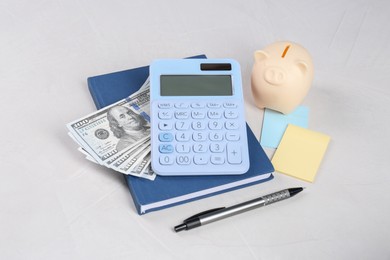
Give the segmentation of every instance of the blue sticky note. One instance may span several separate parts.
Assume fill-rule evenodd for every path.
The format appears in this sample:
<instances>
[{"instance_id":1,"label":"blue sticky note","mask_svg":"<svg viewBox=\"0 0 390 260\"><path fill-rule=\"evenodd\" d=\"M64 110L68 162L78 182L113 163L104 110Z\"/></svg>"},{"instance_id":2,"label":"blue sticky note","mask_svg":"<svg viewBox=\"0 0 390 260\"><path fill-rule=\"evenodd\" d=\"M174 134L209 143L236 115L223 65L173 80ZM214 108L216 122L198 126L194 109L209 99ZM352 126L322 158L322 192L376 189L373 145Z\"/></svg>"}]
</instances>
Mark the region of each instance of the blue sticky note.
<instances>
[{"instance_id":1,"label":"blue sticky note","mask_svg":"<svg viewBox=\"0 0 390 260\"><path fill-rule=\"evenodd\" d=\"M309 111L308 107L302 106L298 106L292 113L285 115L279 112L269 109L265 109L262 129L260 142L262 146L272 148L277 148L287 127L288 124L299 126L303 128L308 128L308 117Z\"/></svg>"}]
</instances>

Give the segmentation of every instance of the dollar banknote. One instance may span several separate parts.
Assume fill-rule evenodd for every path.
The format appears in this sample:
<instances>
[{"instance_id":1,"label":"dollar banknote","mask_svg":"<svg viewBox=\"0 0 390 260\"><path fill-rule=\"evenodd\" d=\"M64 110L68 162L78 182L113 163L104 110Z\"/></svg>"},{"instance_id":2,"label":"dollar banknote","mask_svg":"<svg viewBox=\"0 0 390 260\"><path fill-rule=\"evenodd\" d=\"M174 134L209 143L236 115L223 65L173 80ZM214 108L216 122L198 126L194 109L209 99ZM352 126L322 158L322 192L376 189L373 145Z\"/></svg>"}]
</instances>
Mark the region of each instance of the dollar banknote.
<instances>
[{"instance_id":1,"label":"dollar banknote","mask_svg":"<svg viewBox=\"0 0 390 260\"><path fill-rule=\"evenodd\" d=\"M148 78L138 92L125 99L72 122L66 125L69 131L69 135L80 145L81 151L85 154L87 159L108 167L120 172L154 180L155 175L149 166L149 164L145 164L144 159L150 151L150 90L149 92L150 84ZM139 163L143 165L138 167Z\"/></svg>"},{"instance_id":2,"label":"dollar banknote","mask_svg":"<svg viewBox=\"0 0 390 260\"><path fill-rule=\"evenodd\" d=\"M147 170L151 162L151 151L149 151L146 156L144 156L140 162L134 168L133 172L140 174L144 173L145 174L149 173L148 172Z\"/></svg>"},{"instance_id":3,"label":"dollar banknote","mask_svg":"<svg viewBox=\"0 0 390 260\"><path fill-rule=\"evenodd\" d=\"M150 152L150 143L149 141L148 145L138 149L135 151L134 151L132 156L122 163L116 168L117 171L122 172L126 174L137 173L133 171L136 166L141 163L142 159Z\"/></svg>"}]
</instances>

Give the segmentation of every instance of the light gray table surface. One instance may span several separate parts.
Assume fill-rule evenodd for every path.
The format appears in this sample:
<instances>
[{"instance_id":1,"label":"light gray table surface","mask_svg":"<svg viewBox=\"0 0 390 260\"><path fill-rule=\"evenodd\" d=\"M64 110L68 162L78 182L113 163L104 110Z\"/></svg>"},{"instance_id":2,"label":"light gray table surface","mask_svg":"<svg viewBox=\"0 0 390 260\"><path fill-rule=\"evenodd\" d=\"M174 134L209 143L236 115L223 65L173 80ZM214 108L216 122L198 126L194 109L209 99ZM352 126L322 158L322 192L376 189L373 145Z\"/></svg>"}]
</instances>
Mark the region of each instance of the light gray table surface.
<instances>
[{"instance_id":1,"label":"light gray table surface","mask_svg":"<svg viewBox=\"0 0 390 260\"><path fill-rule=\"evenodd\" d=\"M88 0L18 1L2 0L0 4L0 104L1 118L0 159L0 259L390 259L390 158L390 107L390 2L361 0L315 1L229 1L149 1L96 1ZM254 51L281 39L299 43L308 49L314 60L315 72L312 87L303 104L310 108L309 129L328 134L331 141L314 183L309 183L275 172L273 181L141 216L137 213L122 176L87 161L77 150L77 145L67 136L66 123L92 112L95 108L87 88L86 77L148 65L156 58L178 58L200 54L213 58L234 58L241 64L247 120L258 139L262 128L263 110L256 108L251 95L250 82ZM186 232L174 233L172 228L190 215L211 208L230 205L293 186L305 186L306 190L295 198ZM271 158L274 151L267 148L267 153Z\"/></svg>"}]
</instances>

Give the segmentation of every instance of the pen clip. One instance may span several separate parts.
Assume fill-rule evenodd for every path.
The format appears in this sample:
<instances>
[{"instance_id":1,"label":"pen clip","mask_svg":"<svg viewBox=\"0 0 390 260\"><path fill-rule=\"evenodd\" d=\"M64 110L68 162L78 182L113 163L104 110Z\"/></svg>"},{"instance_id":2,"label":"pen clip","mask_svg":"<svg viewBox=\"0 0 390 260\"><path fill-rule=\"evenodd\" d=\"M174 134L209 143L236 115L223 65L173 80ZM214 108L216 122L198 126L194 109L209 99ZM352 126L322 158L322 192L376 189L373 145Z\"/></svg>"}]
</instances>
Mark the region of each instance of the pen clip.
<instances>
[{"instance_id":1,"label":"pen clip","mask_svg":"<svg viewBox=\"0 0 390 260\"><path fill-rule=\"evenodd\" d=\"M183 223L185 223L193 220L194 219L203 215L217 211L218 211L225 208L226 207L219 207L221 208L216 208L208 210L202 212L192 216L184 220Z\"/></svg>"}]
</instances>

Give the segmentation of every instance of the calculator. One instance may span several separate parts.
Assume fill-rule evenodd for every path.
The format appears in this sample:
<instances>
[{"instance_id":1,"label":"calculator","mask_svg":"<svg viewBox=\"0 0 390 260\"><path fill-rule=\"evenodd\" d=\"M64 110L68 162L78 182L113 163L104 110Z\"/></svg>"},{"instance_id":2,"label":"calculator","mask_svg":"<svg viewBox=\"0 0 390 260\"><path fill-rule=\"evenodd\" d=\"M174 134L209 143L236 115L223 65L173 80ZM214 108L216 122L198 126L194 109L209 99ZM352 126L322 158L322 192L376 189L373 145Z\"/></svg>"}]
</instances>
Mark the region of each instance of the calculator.
<instances>
[{"instance_id":1,"label":"calculator","mask_svg":"<svg viewBox=\"0 0 390 260\"><path fill-rule=\"evenodd\" d=\"M165 176L184 175L236 175L246 173L250 166L248 150L247 134L240 67L237 61L230 59L164 59L154 61L150 67L151 133L151 148L152 168L156 174Z\"/></svg>"}]
</instances>

